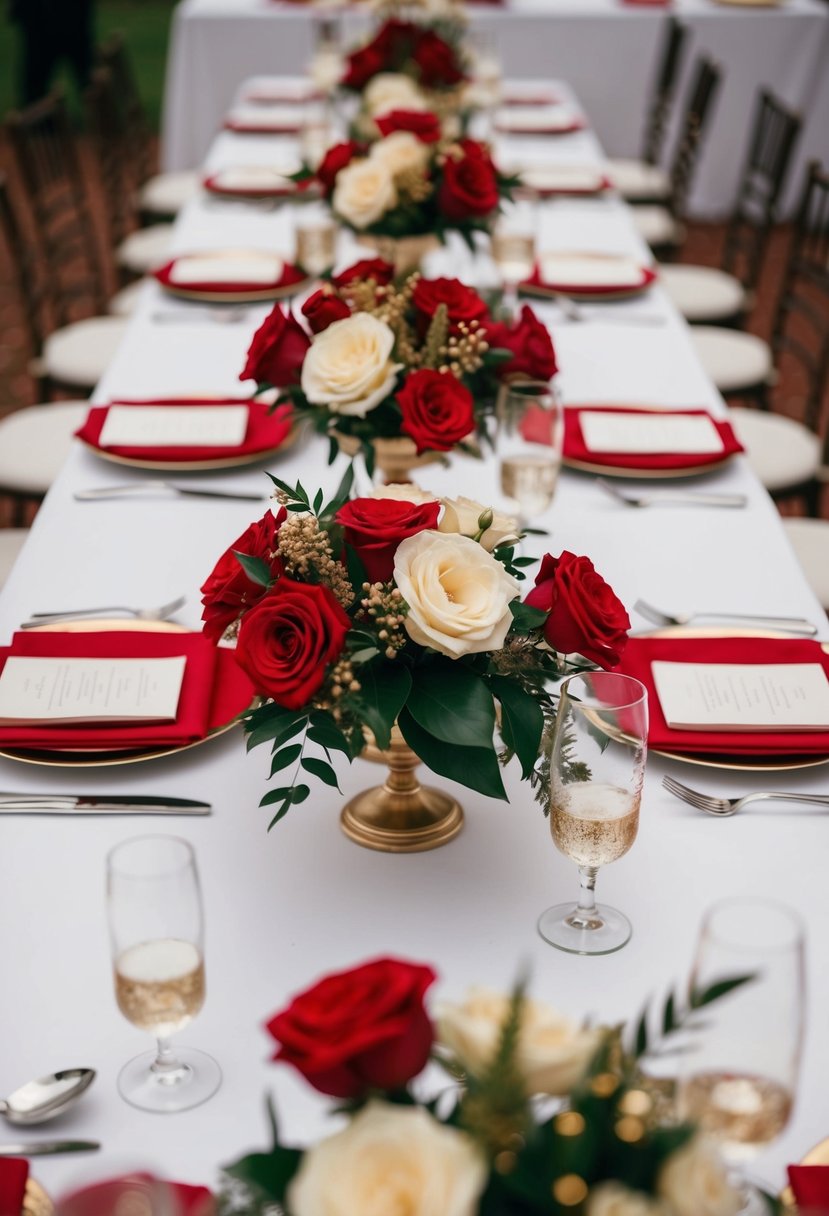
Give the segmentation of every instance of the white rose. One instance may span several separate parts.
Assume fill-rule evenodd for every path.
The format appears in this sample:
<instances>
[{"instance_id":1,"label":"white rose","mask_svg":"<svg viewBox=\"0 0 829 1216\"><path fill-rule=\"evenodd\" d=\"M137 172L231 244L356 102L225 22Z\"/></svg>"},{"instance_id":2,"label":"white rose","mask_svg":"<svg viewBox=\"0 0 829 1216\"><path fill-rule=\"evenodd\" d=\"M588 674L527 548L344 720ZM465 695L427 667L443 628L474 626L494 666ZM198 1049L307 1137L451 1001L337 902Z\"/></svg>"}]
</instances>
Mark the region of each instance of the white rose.
<instances>
[{"instance_id":1,"label":"white rose","mask_svg":"<svg viewBox=\"0 0 829 1216\"><path fill-rule=\"evenodd\" d=\"M487 1167L469 1135L439 1123L422 1108L396 1106L380 1102L370 1102L352 1120L344 1130L308 1149L286 1195L292 1216L388 1216L392 1213L404 1213L408 1216L474 1216L487 1179Z\"/></svg>"},{"instance_id":2,"label":"white rose","mask_svg":"<svg viewBox=\"0 0 829 1216\"><path fill-rule=\"evenodd\" d=\"M368 313L359 314L334 322L314 338L304 360L301 376L301 388L311 404L325 405L335 413L363 417L393 391L398 365L390 361L394 340L393 332L387 325Z\"/></svg>"},{"instance_id":3,"label":"white rose","mask_svg":"<svg viewBox=\"0 0 829 1216\"><path fill-rule=\"evenodd\" d=\"M509 604L519 593L519 583L505 571L504 567L478 544L468 538L431 531L424 531L404 540L399 546L395 556L394 579L410 609L405 622L407 633L416 643L430 647L452 658L501 647L512 621Z\"/></svg>"},{"instance_id":4,"label":"white rose","mask_svg":"<svg viewBox=\"0 0 829 1216\"><path fill-rule=\"evenodd\" d=\"M739 1192L729 1181L724 1163L714 1142L703 1136L699 1136L670 1157L662 1169L657 1182L657 1193L665 1199L675 1216L736 1216L743 1206L743 1200Z\"/></svg>"},{"instance_id":5,"label":"white rose","mask_svg":"<svg viewBox=\"0 0 829 1216\"><path fill-rule=\"evenodd\" d=\"M601 1184L591 1191L587 1203L586 1216L668 1216L664 1204L643 1192L630 1190L622 1184L614 1181L610 1181Z\"/></svg>"},{"instance_id":6,"label":"white rose","mask_svg":"<svg viewBox=\"0 0 829 1216\"><path fill-rule=\"evenodd\" d=\"M411 170L424 171L428 160L428 148L410 131L396 131L374 143L369 151L369 159L383 165L393 177L400 173Z\"/></svg>"},{"instance_id":7,"label":"white rose","mask_svg":"<svg viewBox=\"0 0 829 1216\"><path fill-rule=\"evenodd\" d=\"M419 505L438 501L436 496L422 489L413 483L393 483L376 488L369 497L383 499L389 499L408 502Z\"/></svg>"},{"instance_id":8,"label":"white rose","mask_svg":"<svg viewBox=\"0 0 829 1216\"><path fill-rule=\"evenodd\" d=\"M480 530L478 521L483 514L491 512L492 522L480 538L479 543L490 553L499 544L508 539L517 540L520 532L518 521L514 517L498 512L464 496L460 496L454 499L446 498L441 499L444 510L438 526L440 531L446 533L456 533L475 538Z\"/></svg>"},{"instance_id":9,"label":"white rose","mask_svg":"<svg viewBox=\"0 0 829 1216\"><path fill-rule=\"evenodd\" d=\"M374 116L396 109L417 110L422 111L429 108L426 99L412 79L401 73L384 72L376 75L368 84L363 95L364 104L370 113Z\"/></svg>"},{"instance_id":10,"label":"white rose","mask_svg":"<svg viewBox=\"0 0 829 1216\"><path fill-rule=\"evenodd\" d=\"M354 159L337 174L331 207L348 223L360 230L368 227L397 205L398 197L392 174L380 159Z\"/></svg>"},{"instance_id":11,"label":"white rose","mask_svg":"<svg viewBox=\"0 0 829 1216\"><path fill-rule=\"evenodd\" d=\"M595 1029L585 1029L544 1003L525 998L517 1051L516 1062L531 1094L566 1095L581 1080L601 1041L602 1031ZM464 1068L473 1075L480 1075L491 1062L499 1044L501 1031L510 1009L510 1001L507 996L482 987L471 988L462 1004L443 1003L437 1011L437 1039L456 1056Z\"/></svg>"},{"instance_id":12,"label":"white rose","mask_svg":"<svg viewBox=\"0 0 829 1216\"><path fill-rule=\"evenodd\" d=\"M309 66L309 76L319 90L327 93L336 87L340 82L345 72L345 59L337 50L327 49L318 52L314 55Z\"/></svg>"}]
</instances>

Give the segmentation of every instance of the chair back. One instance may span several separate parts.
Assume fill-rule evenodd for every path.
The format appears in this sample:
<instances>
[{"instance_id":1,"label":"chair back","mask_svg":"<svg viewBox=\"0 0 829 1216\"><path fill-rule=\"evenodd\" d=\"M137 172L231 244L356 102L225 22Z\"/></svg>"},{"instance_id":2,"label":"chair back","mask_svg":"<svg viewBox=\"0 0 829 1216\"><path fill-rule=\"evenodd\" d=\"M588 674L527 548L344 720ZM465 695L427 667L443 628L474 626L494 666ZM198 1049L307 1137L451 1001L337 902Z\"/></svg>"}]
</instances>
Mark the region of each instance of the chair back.
<instances>
[{"instance_id":1,"label":"chair back","mask_svg":"<svg viewBox=\"0 0 829 1216\"><path fill-rule=\"evenodd\" d=\"M688 197L703 141L721 80L721 69L714 60L706 56L700 56L696 62L696 68L682 122L670 171L671 189L669 205L673 214L679 216L684 214Z\"/></svg>"},{"instance_id":2,"label":"chair back","mask_svg":"<svg viewBox=\"0 0 829 1216\"><path fill-rule=\"evenodd\" d=\"M119 106L112 74L109 69L101 67L94 70L84 96L88 127L109 223L111 247L116 248L136 225L132 203L134 184L127 153L129 146L123 118L123 109Z\"/></svg>"},{"instance_id":3,"label":"chair back","mask_svg":"<svg viewBox=\"0 0 829 1216\"><path fill-rule=\"evenodd\" d=\"M768 90L759 90L746 163L741 178L734 210L727 226L724 250L723 269L739 278L745 288L751 291L756 287L764 255L772 229L778 218L777 206L790 168L792 155L803 123L800 115L789 109Z\"/></svg>"},{"instance_id":4,"label":"chair back","mask_svg":"<svg viewBox=\"0 0 829 1216\"><path fill-rule=\"evenodd\" d=\"M14 284L23 310L23 316L31 348L35 356L40 354L47 331L44 321L44 308L43 273L38 268L38 258L32 242L24 236L17 212L12 202L10 184L6 174L0 170L0 231L11 265Z\"/></svg>"},{"instance_id":5,"label":"chair back","mask_svg":"<svg viewBox=\"0 0 829 1216\"><path fill-rule=\"evenodd\" d=\"M6 125L14 158L31 211L36 240L46 273L42 277L55 323L64 326L81 317L105 311L107 298L103 265L74 135L63 95L57 91L28 108L9 115Z\"/></svg>"},{"instance_id":6,"label":"chair back","mask_svg":"<svg viewBox=\"0 0 829 1216\"><path fill-rule=\"evenodd\" d=\"M689 31L687 27L670 15L665 21L663 38L657 62L657 70L651 91L645 123L641 158L648 164L657 165L660 160Z\"/></svg>"},{"instance_id":7,"label":"chair back","mask_svg":"<svg viewBox=\"0 0 829 1216\"><path fill-rule=\"evenodd\" d=\"M121 128L123 135L125 163L131 167L132 174L131 187L134 192L153 174L152 133L138 87L137 78L133 68L123 35L114 33L98 50L98 63L111 73L115 97L120 111Z\"/></svg>"}]
</instances>

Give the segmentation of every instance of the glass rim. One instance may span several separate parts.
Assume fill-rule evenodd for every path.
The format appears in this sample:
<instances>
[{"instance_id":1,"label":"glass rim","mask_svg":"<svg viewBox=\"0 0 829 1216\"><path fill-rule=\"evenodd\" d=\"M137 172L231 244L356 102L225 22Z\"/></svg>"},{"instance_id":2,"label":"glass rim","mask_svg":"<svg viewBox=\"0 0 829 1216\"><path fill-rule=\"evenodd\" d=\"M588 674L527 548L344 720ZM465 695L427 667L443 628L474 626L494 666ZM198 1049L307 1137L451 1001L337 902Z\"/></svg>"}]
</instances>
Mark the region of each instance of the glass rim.
<instances>
[{"instance_id":1,"label":"glass rim","mask_svg":"<svg viewBox=\"0 0 829 1216\"><path fill-rule=\"evenodd\" d=\"M703 916L699 934L700 940L707 938L720 945L730 949L748 950L760 953L783 953L794 947L804 948L806 936L806 925L800 913L791 905L779 900L759 895L732 895L716 901L707 908ZM741 940L736 936L714 927L716 915L741 906L746 910L752 907L777 913L788 925L790 934L786 940L778 944Z\"/></svg>"},{"instance_id":2,"label":"glass rim","mask_svg":"<svg viewBox=\"0 0 829 1216\"><path fill-rule=\"evenodd\" d=\"M170 877L185 870L190 866L196 867L195 850L189 841L178 835L164 835L157 833L146 833L141 835L125 839L112 847L106 854L106 866L108 874L117 874L120 878L143 881L154 880ZM167 866L160 867L153 874L138 874L118 867L117 856L121 851L133 846L150 841L172 843L183 847L185 854L182 859Z\"/></svg>"},{"instance_id":3,"label":"glass rim","mask_svg":"<svg viewBox=\"0 0 829 1216\"><path fill-rule=\"evenodd\" d=\"M512 395L522 396L523 395L530 396L534 394L547 393L553 392L552 377L550 380L532 379L508 381L505 386L507 390L507 396Z\"/></svg>"},{"instance_id":4,"label":"glass rim","mask_svg":"<svg viewBox=\"0 0 829 1216\"><path fill-rule=\"evenodd\" d=\"M602 670L573 673L565 678L561 683L560 688L562 694L567 693L568 699L572 704L615 711L630 709L648 702L649 693L647 687L635 677L622 673ZM620 700L611 705L599 701L599 697L577 698L569 693L569 686L577 680L597 677L601 679L606 678L617 681L623 681L631 685L637 686L640 691L638 696L625 700Z\"/></svg>"}]
</instances>

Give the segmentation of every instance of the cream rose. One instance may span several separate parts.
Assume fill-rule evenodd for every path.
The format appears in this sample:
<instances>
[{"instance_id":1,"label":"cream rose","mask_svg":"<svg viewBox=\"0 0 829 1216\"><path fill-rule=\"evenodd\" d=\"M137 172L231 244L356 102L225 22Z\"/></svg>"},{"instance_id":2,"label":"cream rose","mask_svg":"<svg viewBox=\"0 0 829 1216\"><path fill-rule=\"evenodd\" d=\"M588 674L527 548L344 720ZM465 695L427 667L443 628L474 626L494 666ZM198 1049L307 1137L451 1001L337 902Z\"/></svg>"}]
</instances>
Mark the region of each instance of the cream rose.
<instances>
[{"instance_id":1,"label":"cream rose","mask_svg":"<svg viewBox=\"0 0 829 1216\"><path fill-rule=\"evenodd\" d=\"M301 388L311 404L325 405L335 413L362 417L393 391L399 365L390 361L395 336L387 325L368 313L359 313L333 323L315 337L305 357L301 375Z\"/></svg>"},{"instance_id":2,"label":"cream rose","mask_svg":"<svg viewBox=\"0 0 829 1216\"><path fill-rule=\"evenodd\" d=\"M428 158L427 146L410 131L396 131L374 143L369 151L369 159L384 165L392 177L410 170L421 172L425 171Z\"/></svg>"},{"instance_id":3,"label":"cream rose","mask_svg":"<svg viewBox=\"0 0 829 1216\"><path fill-rule=\"evenodd\" d=\"M309 66L309 75L313 83L323 92L329 92L339 84L345 72L345 59L340 53L332 49L326 49L318 52L314 55Z\"/></svg>"},{"instance_id":4,"label":"cream rose","mask_svg":"<svg viewBox=\"0 0 829 1216\"><path fill-rule=\"evenodd\" d=\"M728 1179L724 1163L714 1142L702 1136L698 1136L688 1144L670 1157L662 1169L657 1182L657 1192L668 1204L675 1216L735 1216L743 1206L742 1196Z\"/></svg>"},{"instance_id":5,"label":"cream rose","mask_svg":"<svg viewBox=\"0 0 829 1216\"><path fill-rule=\"evenodd\" d=\"M601 1041L601 1030L583 1028L546 1004L525 998L517 1052L517 1064L531 1094L565 1095L582 1079ZM499 1042L501 1030L509 1012L510 1002L507 996L482 987L471 988L462 1004L445 1003L439 1007L437 1017L437 1040L456 1056L463 1067L473 1075L480 1075L492 1061Z\"/></svg>"},{"instance_id":6,"label":"cream rose","mask_svg":"<svg viewBox=\"0 0 829 1216\"><path fill-rule=\"evenodd\" d=\"M586 1216L668 1216L666 1205L643 1192L630 1190L622 1184L614 1181L610 1181L601 1184L591 1191L587 1203Z\"/></svg>"},{"instance_id":7,"label":"cream rose","mask_svg":"<svg viewBox=\"0 0 829 1216\"><path fill-rule=\"evenodd\" d=\"M313 1146L305 1155L298 1171L288 1188L287 1199L292 1216L388 1216L392 1213L404 1213L408 1216L475 1216L487 1176L486 1165L470 1137L461 1131L440 1124L422 1108L396 1106L380 1102L370 1102L352 1120L344 1130Z\"/></svg>"},{"instance_id":8,"label":"cream rose","mask_svg":"<svg viewBox=\"0 0 829 1216\"><path fill-rule=\"evenodd\" d=\"M490 554L475 542L465 537L425 531L403 540L395 555L394 579L409 607L404 627L414 642L432 648L452 658L501 647L513 619L508 605L519 593L519 585Z\"/></svg>"},{"instance_id":9,"label":"cream rose","mask_svg":"<svg viewBox=\"0 0 829 1216\"><path fill-rule=\"evenodd\" d=\"M464 536L475 538L480 530L479 519L486 513L491 513L491 523L480 538L479 543L489 552L507 539L517 540L520 532L518 521L513 517L493 510L469 498L461 496L457 498L442 498L441 502L444 508L438 527L442 533L458 533Z\"/></svg>"},{"instance_id":10,"label":"cream rose","mask_svg":"<svg viewBox=\"0 0 829 1216\"><path fill-rule=\"evenodd\" d=\"M422 489L413 483L393 483L381 486L372 491L371 498L389 499L417 504L423 504L438 501L437 496Z\"/></svg>"},{"instance_id":11,"label":"cream rose","mask_svg":"<svg viewBox=\"0 0 829 1216\"><path fill-rule=\"evenodd\" d=\"M398 197L392 174L387 165L377 158L354 159L337 174L331 205L334 211L355 228L364 230L397 205Z\"/></svg>"},{"instance_id":12,"label":"cream rose","mask_svg":"<svg viewBox=\"0 0 829 1216\"><path fill-rule=\"evenodd\" d=\"M428 109L427 100L411 78L401 73L384 72L376 75L368 84L363 95L364 104L369 113L374 116L396 109L417 110L422 111Z\"/></svg>"}]
</instances>

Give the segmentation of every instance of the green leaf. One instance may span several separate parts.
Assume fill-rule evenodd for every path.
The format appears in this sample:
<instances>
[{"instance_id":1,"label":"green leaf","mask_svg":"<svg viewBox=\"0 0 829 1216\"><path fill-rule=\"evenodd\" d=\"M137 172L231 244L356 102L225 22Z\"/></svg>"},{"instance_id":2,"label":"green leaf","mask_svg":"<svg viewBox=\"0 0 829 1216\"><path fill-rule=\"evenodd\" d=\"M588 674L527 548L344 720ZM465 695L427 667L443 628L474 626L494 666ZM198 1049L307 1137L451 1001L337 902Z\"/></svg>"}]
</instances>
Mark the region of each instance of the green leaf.
<instances>
[{"instance_id":1,"label":"green leaf","mask_svg":"<svg viewBox=\"0 0 829 1216\"><path fill-rule=\"evenodd\" d=\"M662 1026L663 1034L668 1035L675 1029L677 1024L675 1018L675 997L672 991L666 1001L663 1012Z\"/></svg>"},{"instance_id":2,"label":"green leaf","mask_svg":"<svg viewBox=\"0 0 829 1216\"><path fill-rule=\"evenodd\" d=\"M493 750L449 744L436 738L421 727L407 710L403 709L398 715L398 724L406 742L426 766L439 775L455 781L486 796L508 801L504 788L497 759Z\"/></svg>"},{"instance_id":3,"label":"green leaf","mask_svg":"<svg viewBox=\"0 0 829 1216\"><path fill-rule=\"evenodd\" d=\"M279 787L279 788L267 791L260 801L260 806L266 806L271 805L283 799L289 799L292 791L292 787Z\"/></svg>"},{"instance_id":4,"label":"green leaf","mask_svg":"<svg viewBox=\"0 0 829 1216\"><path fill-rule=\"evenodd\" d=\"M312 726L307 733L308 740L327 750L335 750L341 752L351 760L351 754L346 737L339 730Z\"/></svg>"},{"instance_id":5,"label":"green leaf","mask_svg":"<svg viewBox=\"0 0 829 1216\"><path fill-rule=\"evenodd\" d=\"M364 564L354 548L348 544L344 544L346 567L350 583L354 589L356 601L360 599L362 592L362 587L364 583L369 581Z\"/></svg>"},{"instance_id":6,"label":"green leaf","mask_svg":"<svg viewBox=\"0 0 829 1216\"><path fill-rule=\"evenodd\" d=\"M515 626L520 630L527 632L542 627L547 620L548 612L530 606L518 600L513 600L509 606L514 619Z\"/></svg>"},{"instance_id":7,"label":"green leaf","mask_svg":"<svg viewBox=\"0 0 829 1216\"><path fill-rule=\"evenodd\" d=\"M246 554L233 550L234 555L240 563L249 579L262 586L269 587L273 580L270 568L264 559Z\"/></svg>"},{"instance_id":8,"label":"green leaf","mask_svg":"<svg viewBox=\"0 0 829 1216\"><path fill-rule=\"evenodd\" d=\"M246 746L248 751L262 743L273 740L273 750L276 751L282 744L286 742L300 731L305 721L305 714L297 717L292 711L287 718L283 715L271 719L257 726L248 733Z\"/></svg>"},{"instance_id":9,"label":"green leaf","mask_svg":"<svg viewBox=\"0 0 829 1216\"><path fill-rule=\"evenodd\" d=\"M715 982L707 987L692 989L690 997L690 1007L695 1010L706 1006L720 999L732 991L756 978L755 974L746 974L741 976L731 977Z\"/></svg>"},{"instance_id":10,"label":"green leaf","mask_svg":"<svg viewBox=\"0 0 829 1216\"><path fill-rule=\"evenodd\" d=\"M277 1146L271 1152L249 1154L236 1162L224 1167L224 1172L247 1186L256 1194L278 1204L283 1204L288 1186L298 1169L302 1158L302 1150Z\"/></svg>"},{"instance_id":11,"label":"green leaf","mask_svg":"<svg viewBox=\"0 0 829 1216\"><path fill-rule=\"evenodd\" d=\"M339 509L343 506L348 499L350 495L354 480L354 472L353 463L350 462L332 499L325 509L325 516L334 516ZM332 442L336 445L337 441L333 438ZM339 451L338 444L335 451Z\"/></svg>"},{"instance_id":12,"label":"green leaf","mask_svg":"<svg viewBox=\"0 0 829 1216\"><path fill-rule=\"evenodd\" d=\"M270 777L272 777L278 772L288 767L297 760L302 750L302 744L294 744L276 753L273 758L270 771Z\"/></svg>"},{"instance_id":13,"label":"green leaf","mask_svg":"<svg viewBox=\"0 0 829 1216\"><path fill-rule=\"evenodd\" d=\"M505 743L518 757L521 764L523 779L528 779L538 760L542 732L544 725L544 714L538 702L513 681L501 676L492 676L489 681L489 686L500 702L502 710L501 733Z\"/></svg>"},{"instance_id":14,"label":"green leaf","mask_svg":"<svg viewBox=\"0 0 829 1216\"><path fill-rule=\"evenodd\" d=\"M634 1049L636 1057L639 1057L646 1053L648 1045L648 1012L646 1007L641 1016L638 1024L635 1039Z\"/></svg>"},{"instance_id":15,"label":"green leaf","mask_svg":"<svg viewBox=\"0 0 829 1216\"><path fill-rule=\"evenodd\" d=\"M313 501L313 508L314 514L318 516L324 500L323 490L319 489L316 494Z\"/></svg>"},{"instance_id":16,"label":"green leaf","mask_svg":"<svg viewBox=\"0 0 829 1216\"><path fill-rule=\"evenodd\" d=\"M361 666L359 678L361 687L356 697L361 705L366 723L373 732L378 747L383 750L389 746L392 727L411 692L412 681L408 670L400 661L383 659Z\"/></svg>"},{"instance_id":17,"label":"green leaf","mask_svg":"<svg viewBox=\"0 0 829 1216\"><path fill-rule=\"evenodd\" d=\"M304 784L293 786L291 793L291 805L297 805L305 801L309 795L310 791L309 787Z\"/></svg>"},{"instance_id":18,"label":"green leaf","mask_svg":"<svg viewBox=\"0 0 829 1216\"><path fill-rule=\"evenodd\" d=\"M333 768L326 760L310 757L304 757L301 761L301 767L307 772L321 780L327 785L336 789L340 792L337 775Z\"/></svg>"},{"instance_id":19,"label":"green leaf","mask_svg":"<svg viewBox=\"0 0 829 1216\"><path fill-rule=\"evenodd\" d=\"M329 436L329 450L327 464L332 465L338 457L340 450L338 440L333 436Z\"/></svg>"},{"instance_id":20,"label":"green leaf","mask_svg":"<svg viewBox=\"0 0 829 1216\"><path fill-rule=\"evenodd\" d=\"M434 661L415 670L410 694L406 703L409 711L419 726L436 738L451 744L482 749L493 747L495 712L492 695L481 677L459 662L438 656Z\"/></svg>"},{"instance_id":21,"label":"green leaf","mask_svg":"<svg viewBox=\"0 0 829 1216\"><path fill-rule=\"evenodd\" d=\"M287 813L291 805L291 799L287 796L269 823L267 829L268 833Z\"/></svg>"}]
</instances>

